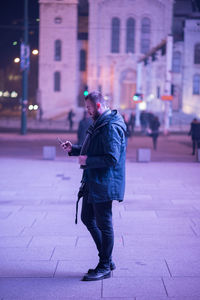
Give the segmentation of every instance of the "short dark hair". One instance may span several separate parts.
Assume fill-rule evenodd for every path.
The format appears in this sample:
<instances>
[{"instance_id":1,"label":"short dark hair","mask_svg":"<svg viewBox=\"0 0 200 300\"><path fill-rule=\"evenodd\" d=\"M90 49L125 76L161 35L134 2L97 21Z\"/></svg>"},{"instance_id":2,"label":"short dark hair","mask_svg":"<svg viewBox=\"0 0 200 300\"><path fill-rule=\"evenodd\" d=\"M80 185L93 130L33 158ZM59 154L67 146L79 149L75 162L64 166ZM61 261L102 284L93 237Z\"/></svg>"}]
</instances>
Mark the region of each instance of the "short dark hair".
<instances>
[{"instance_id":1,"label":"short dark hair","mask_svg":"<svg viewBox=\"0 0 200 300\"><path fill-rule=\"evenodd\" d=\"M85 97L85 100L90 100L92 103L96 105L98 102L102 104L104 106L106 105L105 100L102 94L98 91L94 91L90 93Z\"/></svg>"}]
</instances>

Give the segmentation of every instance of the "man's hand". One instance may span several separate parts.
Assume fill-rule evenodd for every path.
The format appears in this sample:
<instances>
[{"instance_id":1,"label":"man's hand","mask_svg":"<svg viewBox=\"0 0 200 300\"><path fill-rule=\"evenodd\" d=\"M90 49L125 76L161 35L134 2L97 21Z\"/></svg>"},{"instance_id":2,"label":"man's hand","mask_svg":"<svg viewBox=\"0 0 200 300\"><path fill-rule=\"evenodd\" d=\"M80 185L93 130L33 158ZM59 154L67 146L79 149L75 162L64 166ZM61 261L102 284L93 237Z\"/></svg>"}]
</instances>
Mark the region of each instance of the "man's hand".
<instances>
[{"instance_id":1,"label":"man's hand","mask_svg":"<svg viewBox=\"0 0 200 300\"><path fill-rule=\"evenodd\" d=\"M86 165L86 162L87 156L83 155L80 155L79 158L79 164L82 165Z\"/></svg>"},{"instance_id":2,"label":"man's hand","mask_svg":"<svg viewBox=\"0 0 200 300\"><path fill-rule=\"evenodd\" d=\"M72 151L72 143L69 141L65 141L67 142L63 142L61 145L61 147L64 149L62 150L66 150L68 153Z\"/></svg>"}]
</instances>

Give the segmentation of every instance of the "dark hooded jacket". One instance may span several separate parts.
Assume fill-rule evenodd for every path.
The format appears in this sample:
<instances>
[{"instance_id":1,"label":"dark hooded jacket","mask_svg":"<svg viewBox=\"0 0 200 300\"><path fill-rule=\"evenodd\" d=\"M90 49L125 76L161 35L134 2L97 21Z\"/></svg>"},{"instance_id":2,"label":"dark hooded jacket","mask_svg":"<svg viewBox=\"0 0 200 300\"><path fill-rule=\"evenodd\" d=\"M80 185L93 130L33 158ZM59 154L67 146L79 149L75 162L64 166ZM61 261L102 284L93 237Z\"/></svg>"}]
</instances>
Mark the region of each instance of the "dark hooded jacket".
<instances>
[{"instance_id":1,"label":"dark hooded jacket","mask_svg":"<svg viewBox=\"0 0 200 300\"><path fill-rule=\"evenodd\" d=\"M86 154L87 156L86 165L83 172L82 182L86 182L88 197L88 202L97 203L114 200L123 201L125 188L125 165L126 147L125 140L126 126L122 117L116 110L106 110L97 120L94 124L88 148ZM80 155L81 147L77 147L73 145L71 155Z\"/></svg>"}]
</instances>

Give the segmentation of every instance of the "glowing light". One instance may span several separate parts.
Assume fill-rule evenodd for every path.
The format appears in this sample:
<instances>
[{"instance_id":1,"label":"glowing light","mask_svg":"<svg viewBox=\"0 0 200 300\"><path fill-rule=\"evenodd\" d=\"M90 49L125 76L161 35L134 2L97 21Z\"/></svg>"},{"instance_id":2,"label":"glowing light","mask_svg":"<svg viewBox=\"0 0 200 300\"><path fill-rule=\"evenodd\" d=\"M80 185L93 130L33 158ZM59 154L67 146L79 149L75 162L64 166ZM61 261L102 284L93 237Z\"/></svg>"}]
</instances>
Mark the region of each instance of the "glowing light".
<instances>
[{"instance_id":1,"label":"glowing light","mask_svg":"<svg viewBox=\"0 0 200 300\"><path fill-rule=\"evenodd\" d=\"M18 93L14 91L12 91L11 94L11 98L16 98L18 95Z\"/></svg>"},{"instance_id":2,"label":"glowing light","mask_svg":"<svg viewBox=\"0 0 200 300\"><path fill-rule=\"evenodd\" d=\"M38 108L38 105L34 105L33 108L35 110L39 109Z\"/></svg>"},{"instance_id":3,"label":"glowing light","mask_svg":"<svg viewBox=\"0 0 200 300\"><path fill-rule=\"evenodd\" d=\"M32 54L34 55L38 55L39 51L37 49L33 49L35 50L32 50Z\"/></svg>"},{"instance_id":4,"label":"glowing light","mask_svg":"<svg viewBox=\"0 0 200 300\"><path fill-rule=\"evenodd\" d=\"M18 44L17 41L14 41L13 44L15 46Z\"/></svg>"},{"instance_id":5,"label":"glowing light","mask_svg":"<svg viewBox=\"0 0 200 300\"><path fill-rule=\"evenodd\" d=\"M20 57L19 59L18 57L14 59L14 61L15 63L19 63L20 61Z\"/></svg>"},{"instance_id":6,"label":"glowing light","mask_svg":"<svg viewBox=\"0 0 200 300\"><path fill-rule=\"evenodd\" d=\"M142 101L144 102L142 102L138 104L139 106L139 110L146 110L147 104L146 106L146 102Z\"/></svg>"},{"instance_id":7,"label":"glowing light","mask_svg":"<svg viewBox=\"0 0 200 300\"><path fill-rule=\"evenodd\" d=\"M83 94L84 94L85 97L90 93L86 90L85 90Z\"/></svg>"},{"instance_id":8,"label":"glowing light","mask_svg":"<svg viewBox=\"0 0 200 300\"><path fill-rule=\"evenodd\" d=\"M41 20L38 18L35 20L38 22Z\"/></svg>"},{"instance_id":9,"label":"glowing light","mask_svg":"<svg viewBox=\"0 0 200 300\"><path fill-rule=\"evenodd\" d=\"M7 91L3 92L3 94L4 97L9 97L10 95L11 94Z\"/></svg>"},{"instance_id":10,"label":"glowing light","mask_svg":"<svg viewBox=\"0 0 200 300\"><path fill-rule=\"evenodd\" d=\"M149 101L151 101L155 98L154 95L155 94L150 94L147 99L147 101L151 102Z\"/></svg>"},{"instance_id":11,"label":"glowing light","mask_svg":"<svg viewBox=\"0 0 200 300\"><path fill-rule=\"evenodd\" d=\"M33 105L29 105L28 109L31 110L35 109L34 108L34 106Z\"/></svg>"},{"instance_id":12,"label":"glowing light","mask_svg":"<svg viewBox=\"0 0 200 300\"><path fill-rule=\"evenodd\" d=\"M3 92L1 90L0 93L0 97L3 96Z\"/></svg>"},{"instance_id":13,"label":"glowing light","mask_svg":"<svg viewBox=\"0 0 200 300\"><path fill-rule=\"evenodd\" d=\"M142 101L143 99L143 94L139 93L135 93L133 96L133 101L138 103Z\"/></svg>"}]
</instances>

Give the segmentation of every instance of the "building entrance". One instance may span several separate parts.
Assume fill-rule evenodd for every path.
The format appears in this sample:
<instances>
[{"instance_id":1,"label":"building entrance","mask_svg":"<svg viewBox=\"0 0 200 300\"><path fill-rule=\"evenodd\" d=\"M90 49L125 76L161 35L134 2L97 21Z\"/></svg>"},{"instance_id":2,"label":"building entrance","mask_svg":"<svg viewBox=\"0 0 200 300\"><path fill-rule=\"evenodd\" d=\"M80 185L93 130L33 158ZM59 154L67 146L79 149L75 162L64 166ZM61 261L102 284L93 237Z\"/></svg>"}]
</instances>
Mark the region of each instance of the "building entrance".
<instances>
[{"instance_id":1,"label":"building entrance","mask_svg":"<svg viewBox=\"0 0 200 300\"><path fill-rule=\"evenodd\" d=\"M135 94L136 90L136 72L133 70L125 70L121 75L121 81L120 88L121 86L120 99L120 108L123 109L135 109L135 105L133 101L133 95Z\"/></svg>"}]
</instances>

